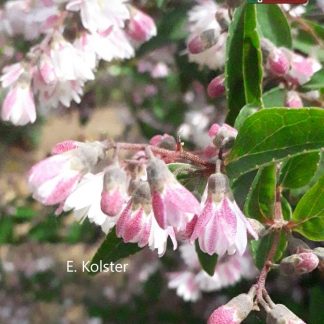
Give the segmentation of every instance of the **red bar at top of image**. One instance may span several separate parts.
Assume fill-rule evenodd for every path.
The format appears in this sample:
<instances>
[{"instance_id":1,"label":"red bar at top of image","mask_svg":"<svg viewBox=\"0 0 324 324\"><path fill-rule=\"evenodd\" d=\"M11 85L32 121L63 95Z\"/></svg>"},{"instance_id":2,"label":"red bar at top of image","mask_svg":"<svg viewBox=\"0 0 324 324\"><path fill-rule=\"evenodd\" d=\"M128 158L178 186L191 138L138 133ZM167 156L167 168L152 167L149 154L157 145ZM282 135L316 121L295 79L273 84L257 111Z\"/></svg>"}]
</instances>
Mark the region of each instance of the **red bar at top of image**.
<instances>
[{"instance_id":1,"label":"red bar at top of image","mask_svg":"<svg viewBox=\"0 0 324 324\"><path fill-rule=\"evenodd\" d=\"M258 1L259 3L266 4L305 4L309 1L307 0L261 0L263 1Z\"/></svg>"}]
</instances>

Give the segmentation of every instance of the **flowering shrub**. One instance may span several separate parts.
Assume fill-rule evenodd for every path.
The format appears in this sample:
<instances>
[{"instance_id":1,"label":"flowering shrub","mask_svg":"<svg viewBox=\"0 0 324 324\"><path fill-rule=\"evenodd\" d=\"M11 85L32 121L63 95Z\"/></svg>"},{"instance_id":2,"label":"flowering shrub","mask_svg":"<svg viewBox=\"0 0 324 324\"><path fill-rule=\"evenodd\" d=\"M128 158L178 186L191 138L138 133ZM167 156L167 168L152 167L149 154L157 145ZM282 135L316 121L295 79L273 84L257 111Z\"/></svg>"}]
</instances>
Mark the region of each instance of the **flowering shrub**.
<instances>
[{"instance_id":1,"label":"flowering shrub","mask_svg":"<svg viewBox=\"0 0 324 324\"><path fill-rule=\"evenodd\" d=\"M268 272L279 270L282 275L301 275L323 268L323 252L316 242L324 241L324 193L323 158L324 136L323 85L323 27L315 21L304 18L314 10L324 10L321 1L307 8L303 6L256 5L238 1L198 0L189 8L183 3L187 26L182 50L167 48L156 48L155 41L161 37L152 17L125 0L101 1L97 0L10 1L3 5L0 24L3 40L20 36L30 43L26 53L16 53L14 47L4 49L7 60L0 80L6 91L2 107L2 119L19 126L35 122L38 115L60 106L70 107L72 100L80 104L87 81L95 81L101 60L108 62L132 58L137 50L139 59L135 63L137 72L150 80L143 84L131 84L128 99L133 112L149 139L147 143L120 142L109 139L84 142L69 140L56 144L51 155L33 166L28 175L28 183L34 198L46 206L55 206L57 215L72 210L78 222L87 219L101 228L107 237L93 259L92 263L117 261L147 247L163 257L171 240L173 250L179 249L185 265L184 270L168 272L168 286L186 301L196 301L206 292L215 291L234 284L242 278L252 280L251 288L209 313L208 323L241 323L252 312L264 311L267 323L305 323L285 306L272 302L266 287ZM164 79L170 101L186 103L187 108L203 101L202 110L186 109L178 125L169 127L169 133L179 132L177 137L164 133L164 123L176 109L159 106L159 113L146 109L152 102L161 100L158 80ZM177 59L192 63L194 73L184 77L187 84L183 96L170 76ZM178 62L178 75L186 74L188 65ZM208 103L216 103L216 109L209 109ZM313 243L296 240L296 235ZM162 134L151 133L159 128ZM157 1L159 7L164 6L163 1Z\"/></svg>"}]
</instances>

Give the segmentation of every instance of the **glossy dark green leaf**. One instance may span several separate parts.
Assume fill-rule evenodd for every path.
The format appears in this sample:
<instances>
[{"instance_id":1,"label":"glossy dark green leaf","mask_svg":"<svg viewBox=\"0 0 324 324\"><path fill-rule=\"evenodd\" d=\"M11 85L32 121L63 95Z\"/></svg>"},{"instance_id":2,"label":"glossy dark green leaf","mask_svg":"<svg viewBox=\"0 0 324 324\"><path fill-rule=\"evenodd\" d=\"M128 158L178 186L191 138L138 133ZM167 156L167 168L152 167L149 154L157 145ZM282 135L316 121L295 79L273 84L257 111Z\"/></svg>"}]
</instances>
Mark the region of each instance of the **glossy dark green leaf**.
<instances>
[{"instance_id":1,"label":"glossy dark green leaf","mask_svg":"<svg viewBox=\"0 0 324 324\"><path fill-rule=\"evenodd\" d=\"M256 240L250 241L250 250L253 258L258 269L262 269L265 263L267 257L272 245L274 238L275 233L270 233L270 234L258 240ZM282 258L284 252L285 252L287 245L287 240L286 236L284 232L283 231L280 235L279 243L273 261L276 262Z\"/></svg>"},{"instance_id":2,"label":"glossy dark green leaf","mask_svg":"<svg viewBox=\"0 0 324 324\"><path fill-rule=\"evenodd\" d=\"M312 153L302 154L294 157L285 162L282 167L279 182L284 188L293 189L302 187L308 184L308 182L312 179L315 174L318 167L320 156L320 152L314 152Z\"/></svg>"},{"instance_id":3,"label":"glossy dark green leaf","mask_svg":"<svg viewBox=\"0 0 324 324\"><path fill-rule=\"evenodd\" d=\"M257 31L257 20L256 5L247 5L244 15L244 25L243 48L243 76L245 96L245 100L247 104L255 105L257 107L262 107L262 84L263 74L262 57L260 40L259 35Z\"/></svg>"},{"instance_id":4,"label":"glossy dark green leaf","mask_svg":"<svg viewBox=\"0 0 324 324\"><path fill-rule=\"evenodd\" d=\"M298 155L304 153L317 151L324 147L324 110L317 108L290 109L282 108L270 108L263 109L247 118L240 130L230 154L226 161L228 175L232 178L236 178L245 173L284 159L288 156Z\"/></svg>"},{"instance_id":5,"label":"glossy dark green leaf","mask_svg":"<svg viewBox=\"0 0 324 324\"><path fill-rule=\"evenodd\" d=\"M244 209L245 213L248 217L256 219L262 222L268 219L273 219L274 210L276 187L276 168L274 163L259 170L254 180L250 191L247 197Z\"/></svg>"},{"instance_id":6,"label":"glossy dark green leaf","mask_svg":"<svg viewBox=\"0 0 324 324\"><path fill-rule=\"evenodd\" d=\"M324 69L322 69L313 75L313 76L311 80L302 86L302 87L308 91L313 90L319 90L324 88Z\"/></svg>"},{"instance_id":7,"label":"glossy dark green leaf","mask_svg":"<svg viewBox=\"0 0 324 324\"><path fill-rule=\"evenodd\" d=\"M240 110L245 104L245 99L243 75L243 50L244 28L244 14L246 6L243 6L236 9L234 13L233 19L229 27L226 49L226 54L227 60L225 64L225 78L227 102L229 111L227 118L227 122L232 125L233 125L236 118Z\"/></svg>"},{"instance_id":8,"label":"glossy dark green leaf","mask_svg":"<svg viewBox=\"0 0 324 324\"><path fill-rule=\"evenodd\" d=\"M209 276L213 276L215 271L215 269L217 262L218 258L217 254L211 255L205 253L200 249L198 241L196 240L195 244L195 248L197 253L200 264L202 268Z\"/></svg>"},{"instance_id":9,"label":"glossy dark green leaf","mask_svg":"<svg viewBox=\"0 0 324 324\"><path fill-rule=\"evenodd\" d=\"M113 229L106 237L104 241L99 248L94 256L91 261L91 265L94 264L100 265L100 263L104 264L117 261L121 259L125 258L136 253L142 249L136 244L128 243L124 243L122 239L117 237L115 232ZM92 275L99 273L95 271L89 272ZM88 268L91 269L91 266Z\"/></svg>"},{"instance_id":10,"label":"glossy dark green leaf","mask_svg":"<svg viewBox=\"0 0 324 324\"><path fill-rule=\"evenodd\" d=\"M310 240L317 241L323 241L324 239L324 176L318 180L318 181L301 199L297 205L294 211L292 219L297 225L293 230L301 234Z\"/></svg>"},{"instance_id":11,"label":"glossy dark green leaf","mask_svg":"<svg viewBox=\"0 0 324 324\"><path fill-rule=\"evenodd\" d=\"M284 197L282 197L281 200L281 205L283 218L288 221L292 218L292 209L290 204L286 198Z\"/></svg>"},{"instance_id":12,"label":"glossy dark green leaf","mask_svg":"<svg viewBox=\"0 0 324 324\"><path fill-rule=\"evenodd\" d=\"M259 30L261 34L272 42L278 47L282 46L284 47L291 48L292 44L292 39L289 24L285 15L282 11L278 5L270 4L272 5L265 4L261 5L257 5L257 15Z\"/></svg>"},{"instance_id":13,"label":"glossy dark green leaf","mask_svg":"<svg viewBox=\"0 0 324 324\"><path fill-rule=\"evenodd\" d=\"M268 108L277 107L282 107L286 104L285 103L286 90L278 87L277 87L268 91L263 94L263 101L264 107Z\"/></svg>"},{"instance_id":14,"label":"glossy dark green leaf","mask_svg":"<svg viewBox=\"0 0 324 324\"><path fill-rule=\"evenodd\" d=\"M322 285L318 285L317 287L313 287L310 291L310 296L309 315L309 323L314 324L323 324L324 322L323 302L324 300L324 286Z\"/></svg>"},{"instance_id":15,"label":"glossy dark green leaf","mask_svg":"<svg viewBox=\"0 0 324 324\"><path fill-rule=\"evenodd\" d=\"M249 192L252 185L254 179L257 173L257 171L253 171L248 173L247 173L236 179L232 182L231 187L235 200L240 208L243 210L244 209L244 205L246 201L246 198Z\"/></svg>"},{"instance_id":16,"label":"glossy dark green leaf","mask_svg":"<svg viewBox=\"0 0 324 324\"><path fill-rule=\"evenodd\" d=\"M238 130L239 130L247 118L259 110L255 105L247 104L241 109L235 121L234 127Z\"/></svg>"}]
</instances>

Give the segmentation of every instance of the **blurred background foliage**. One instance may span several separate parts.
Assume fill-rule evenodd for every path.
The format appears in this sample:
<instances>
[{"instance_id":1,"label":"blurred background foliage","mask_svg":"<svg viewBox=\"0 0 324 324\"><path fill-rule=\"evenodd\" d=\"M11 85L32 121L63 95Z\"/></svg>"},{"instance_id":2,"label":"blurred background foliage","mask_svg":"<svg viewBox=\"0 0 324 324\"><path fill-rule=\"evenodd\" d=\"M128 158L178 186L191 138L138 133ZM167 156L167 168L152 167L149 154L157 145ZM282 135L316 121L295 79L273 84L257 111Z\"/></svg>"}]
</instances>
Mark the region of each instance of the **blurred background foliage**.
<instances>
[{"instance_id":1,"label":"blurred background foliage","mask_svg":"<svg viewBox=\"0 0 324 324\"><path fill-rule=\"evenodd\" d=\"M0 122L0 323L92 323L203 323L211 310L228 299L248 289L251 283L243 281L235 286L213 293L204 294L203 299L194 304L182 301L173 290L167 289L166 271L174 271L181 267L178 252L169 252L160 261L156 255L146 250L122 262L131 264L126 274L111 274L103 273L93 278L85 273L66 273L66 260L74 260L77 265L83 260L90 260L104 236L100 229L88 223L79 224L75 222L72 215L66 214L56 217L53 209L42 207L30 197L25 181L26 172L32 164L49 153L53 144L68 137L75 139L94 139L109 136L125 141L144 141L156 134L166 132L175 136L180 124L185 135L186 145L196 145L205 139L198 137L210 123L224 120L225 105L223 99L207 101L204 92L208 82L217 73L188 62L185 50L187 12L194 2L187 0L175 1L167 0L145 1L139 0L134 3L139 7L145 7L147 12L157 19L158 35L138 49L136 58L125 62L101 65L95 81L88 84L83 101L67 110L58 110L56 116L43 116L33 125L16 127ZM291 310L311 324L324 324L324 292L323 273L318 270L299 279L279 277L276 273L271 273L268 286L274 301L287 305ZM138 68L140 60L154 64L162 60L167 65L170 72L165 78L154 78L147 72L140 72ZM314 43L314 39L305 31L294 38L294 48L307 54ZM324 39L323 17L318 17L310 2L306 18L316 19L315 30ZM16 38L12 44L23 53L29 48L29 43ZM262 314L253 313L244 323L263 323ZM274 100L283 103L283 95L277 92L276 97L268 95L269 105ZM2 60L1 67L8 63Z\"/></svg>"}]
</instances>

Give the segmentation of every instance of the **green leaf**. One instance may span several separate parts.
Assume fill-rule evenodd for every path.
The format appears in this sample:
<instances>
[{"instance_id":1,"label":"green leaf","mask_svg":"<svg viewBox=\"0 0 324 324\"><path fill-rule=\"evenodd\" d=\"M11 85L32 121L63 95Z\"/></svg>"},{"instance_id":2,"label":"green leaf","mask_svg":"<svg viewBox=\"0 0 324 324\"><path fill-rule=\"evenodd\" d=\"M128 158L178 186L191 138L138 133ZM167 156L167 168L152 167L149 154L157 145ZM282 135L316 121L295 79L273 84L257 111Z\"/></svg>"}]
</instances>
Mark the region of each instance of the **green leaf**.
<instances>
[{"instance_id":1,"label":"green leaf","mask_svg":"<svg viewBox=\"0 0 324 324\"><path fill-rule=\"evenodd\" d=\"M324 69L322 69L313 75L313 76L311 80L302 86L302 88L308 91L313 90L320 90L324 88Z\"/></svg>"},{"instance_id":2,"label":"green leaf","mask_svg":"<svg viewBox=\"0 0 324 324\"><path fill-rule=\"evenodd\" d=\"M257 16L259 28L260 33L266 38L268 39L278 47L282 47L292 48L292 39L289 24L284 13L282 11L278 5L272 5L264 4L262 5L257 5Z\"/></svg>"},{"instance_id":3,"label":"green leaf","mask_svg":"<svg viewBox=\"0 0 324 324\"><path fill-rule=\"evenodd\" d=\"M293 189L302 187L308 184L308 183L313 177L317 170L320 157L320 152L313 152L311 153L301 154L290 159L282 165L281 172L279 182L284 188Z\"/></svg>"},{"instance_id":4,"label":"green leaf","mask_svg":"<svg viewBox=\"0 0 324 324\"><path fill-rule=\"evenodd\" d=\"M104 241L99 248L94 256L91 261L91 265L94 264L98 264L99 265L102 261L102 264L113 262L115 262L119 260L127 257L136 253L142 249L136 244L128 243L124 243L122 239L117 237L115 232L113 229L107 236ZM99 271L93 271L89 274L94 275ZM89 268L91 269L91 266Z\"/></svg>"},{"instance_id":5,"label":"green leaf","mask_svg":"<svg viewBox=\"0 0 324 324\"><path fill-rule=\"evenodd\" d=\"M246 8L244 18L244 25L243 48L243 79L244 83L245 99L246 103L254 105L258 107L262 107L262 82L263 76L262 57L261 46L258 32L257 31L257 26L256 5L248 5Z\"/></svg>"},{"instance_id":6,"label":"green leaf","mask_svg":"<svg viewBox=\"0 0 324 324\"><path fill-rule=\"evenodd\" d=\"M270 234L258 240L254 240L250 241L249 246L250 244L250 250L257 268L261 270L264 265L272 245L274 238L275 233L270 233ZM287 245L287 240L286 236L284 232L281 232L279 241L278 245L273 261L276 262L282 258L283 254L286 249Z\"/></svg>"},{"instance_id":7,"label":"green leaf","mask_svg":"<svg viewBox=\"0 0 324 324\"><path fill-rule=\"evenodd\" d=\"M216 254L212 255L212 256L206 253L205 253L200 249L198 241L196 240L195 244L195 248L197 253L200 264L202 268L209 276L213 276L215 272L215 268L217 263L218 257L218 255Z\"/></svg>"},{"instance_id":8,"label":"green leaf","mask_svg":"<svg viewBox=\"0 0 324 324\"><path fill-rule=\"evenodd\" d=\"M0 246L1 244L5 244L12 243L14 240L14 227L13 220L11 216L3 215L4 216L0 216Z\"/></svg>"},{"instance_id":9,"label":"green leaf","mask_svg":"<svg viewBox=\"0 0 324 324\"><path fill-rule=\"evenodd\" d=\"M232 178L236 178L245 173L284 159L288 156L292 156L304 153L320 150L324 145L324 110L316 108L291 109L281 108L270 108L263 109L249 117L242 126L236 139L232 150L226 161L228 175Z\"/></svg>"},{"instance_id":10,"label":"green leaf","mask_svg":"<svg viewBox=\"0 0 324 324\"><path fill-rule=\"evenodd\" d=\"M245 206L244 211L247 216L258 220L262 222L268 219L273 219L276 190L276 167L274 163L259 170L254 180L250 191L247 197Z\"/></svg>"},{"instance_id":11,"label":"green leaf","mask_svg":"<svg viewBox=\"0 0 324 324\"><path fill-rule=\"evenodd\" d=\"M244 28L244 14L246 6L243 6L236 9L234 13L233 19L229 27L226 49L226 54L227 60L225 64L225 78L227 102L229 111L227 118L227 122L233 126L236 117L241 109L245 104L245 98L243 78L243 50Z\"/></svg>"},{"instance_id":12,"label":"green leaf","mask_svg":"<svg viewBox=\"0 0 324 324\"><path fill-rule=\"evenodd\" d=\"M292 219L297 225L292 229L295 231L306 237L307 239L315 241L323 241L324 239L324 175L301 199L297 205L294 211Z\"/></svg>"},{"instance_id":13,"label":"green leaf","mask_svg":"<svg viewBox=\"0 0 324 324\"><path fill-rule=\"evenodd\" d=\"M246 199L252 185L254 179L257 173L257 171L254 171L247 173L236 179L232 182L231 189L232 189L235 200L240 208L243 210Z\"/></svg>"},{"instance_id":14,"label":"green leaf","mask_svg":"<svg viewBox=\"0 0 324 324\"><path fill-rule=\"evenodd\" d=\"M270 90L263 95L263 101L264 107L268 108L275 107L281 107L285 105L285 102L286 90L277 87Z\"/></svg>"},{"instance_id":15,"label":"green leaf","mask_svg":"<svg viewBox=\"0 0 324 324\"><path fill-rule=\"evenodd\" d=\"M281 198L281 203L282 213L284 220L285 220L289 221L292 217L292 209L290 204L286 198L284 197Z\"/></svg>"},{"instance_id":16,"label":"green leaf","mask_svg":"<svg viewBox=\"0 0 324 324\"><path fill-rule=\"evenodd\" d=\"M253 114L258 111L258 108L254 106L256 105L247 104L241 109L235 121L234 127L238 130L239 130L247 118Z\"/></svg>"},{"instance_id":17,"label":"green leaf","mask_svg":"<svg viewBox=\"0 0 324 324\"><path fill-rule=\"evenodd\" d=\"M318 285L320 286L315 287L310 290L310 294L309 317L309 323L314 324L323 324L324 322L323 302L324 300L324 289L323 285Z\"/></svg>"}]
</instances>

